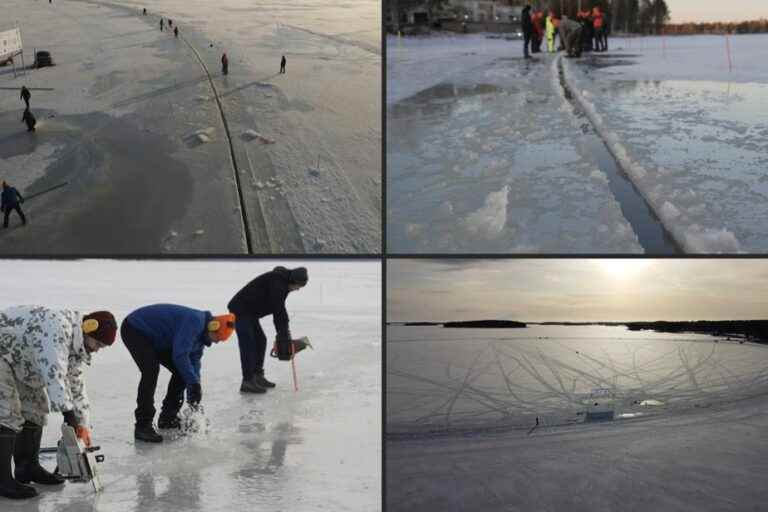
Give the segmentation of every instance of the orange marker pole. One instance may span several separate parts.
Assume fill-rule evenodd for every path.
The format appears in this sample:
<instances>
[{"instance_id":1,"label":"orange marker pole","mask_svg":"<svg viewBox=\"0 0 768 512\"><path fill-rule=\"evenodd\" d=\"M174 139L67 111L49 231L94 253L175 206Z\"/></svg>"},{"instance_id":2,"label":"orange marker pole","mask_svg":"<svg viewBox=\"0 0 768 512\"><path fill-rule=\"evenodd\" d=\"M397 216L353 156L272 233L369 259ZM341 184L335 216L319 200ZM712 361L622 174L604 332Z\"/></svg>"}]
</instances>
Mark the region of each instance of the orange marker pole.
<instances>
[{"instance_id":1,"label":"orange marker pole","mask_svg":"<svg viewBox=\"0 0 768 512\"><path fill-rule=\"evenodd\" d=\"M725 36L726 40L726 44L727 54L729 66L729 72L732 72L733 65L732 61L731 52L730 42L728 33L726 33Z\"/></svg>"},{"instance_id":2,"label":"orange marker pole","mask_svg":"<svg viewBox=\"0 0 768 512\"><path fill-rule=\"evenodd\" d=\"M291 362L292 370L294 385L294 391L297 392L298 390L298 386L296 370L295 363L295 350L293 340L291 343Z\"/></svg>"}]
</instances>

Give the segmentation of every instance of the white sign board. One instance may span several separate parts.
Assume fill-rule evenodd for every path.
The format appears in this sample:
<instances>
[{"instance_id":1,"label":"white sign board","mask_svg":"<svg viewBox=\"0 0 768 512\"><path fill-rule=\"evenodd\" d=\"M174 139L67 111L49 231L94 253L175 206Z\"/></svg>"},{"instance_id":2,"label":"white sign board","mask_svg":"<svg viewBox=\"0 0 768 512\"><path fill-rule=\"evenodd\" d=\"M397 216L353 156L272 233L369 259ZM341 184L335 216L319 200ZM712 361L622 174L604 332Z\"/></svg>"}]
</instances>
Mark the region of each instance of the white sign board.
<instances>
[{"instance_id":1,"label":"white sign board","mask_svg":"<svg viewBox=\"0 0 768 512\"><path fill-rule=\"evenodd\" d=\"M11 57L22 52L22 43L20 30L18 27L13 29L0 32L0 58Z\"/></svg>"}]
</instances>

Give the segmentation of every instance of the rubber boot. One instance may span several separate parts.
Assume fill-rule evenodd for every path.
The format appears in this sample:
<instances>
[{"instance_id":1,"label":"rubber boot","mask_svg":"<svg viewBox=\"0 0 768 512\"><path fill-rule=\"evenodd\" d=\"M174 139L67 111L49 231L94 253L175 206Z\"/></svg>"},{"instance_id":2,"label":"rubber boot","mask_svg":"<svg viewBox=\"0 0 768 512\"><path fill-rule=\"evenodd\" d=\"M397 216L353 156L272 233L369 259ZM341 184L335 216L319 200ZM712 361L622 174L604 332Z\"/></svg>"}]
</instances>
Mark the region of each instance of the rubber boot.
<instances>
[{"instance_id":1,"label":"rubber boot","mask_svg":"<svg viewBox=\"0 0 768 512\"><path fill-rule=\"evenodd\" d=\"M264 376L263 371L255 373L251 380L251 381L257 385L264 388L275 388L276 384L267 380Z\"/></svg>"},{"instance_id":2,"label":"rubber boot","mask_svg":"<svg viewBox=\"0 0 768 512\"><path fill-rule=\"evenodd\" d=\"M23 484L27 484L31 482L46 485L61 485L66 481L61 476L51 473L41 466L39 462L39 453L43 427L28 421L23 426L22 432L17 435L14 454L15 470L15 474L16 480Z\"/></svg>"},{"instance_id":3,"label":"rubber boot","mask_svg":"<svg viewBox=\"0 0 768 512\"><path fill-rule=\"evenodd\" d=\"M17 500L33 498L38 495L37 490L30 486L22 484L17 481L12 477L11 470L11 458L13 457L16 434L13 430L0 426L0 496L11 499Z\"/></svg>"},{"instance_id":4,"label":"rubber boot","mask_svg":"<svg viewBox=\"0 0 768 512\"><path fill-rule=\"evenodd\" d=\"M259 394L266 393L267 389L255 382L253 377L249 380L243 380L240 390L241 393L254 393Z\"/></svg>"},{"instance_id":5,"label":"rubber boot","mask_svg":"<svg viewBox=\"0 0 768 512\"><path fill-rule=\"evenodd\" d=\"M163 437L156 432L152 424L136 424L135 429L135 434L134 436L136 440L152 443L159 443L163 442Z\"/></svg>"}]
</instances>

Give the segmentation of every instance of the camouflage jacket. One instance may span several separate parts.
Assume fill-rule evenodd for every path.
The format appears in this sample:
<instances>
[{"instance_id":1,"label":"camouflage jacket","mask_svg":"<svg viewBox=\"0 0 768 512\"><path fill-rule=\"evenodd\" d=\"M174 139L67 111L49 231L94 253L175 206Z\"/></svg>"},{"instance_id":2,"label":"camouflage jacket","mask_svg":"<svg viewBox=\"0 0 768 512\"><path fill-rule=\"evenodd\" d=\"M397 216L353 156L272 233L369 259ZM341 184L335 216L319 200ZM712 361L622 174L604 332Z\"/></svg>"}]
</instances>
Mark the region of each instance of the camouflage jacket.
<instances>
[{"instance_id":1,"label":"camouflage jacket","mask_svg":"<svg viewBox=\"0 0 768 512\"><path fill-rule=\"evenodd\" d=\"M40 306L19 306L0 311L0 356L11 364L17 377L30 387L46 389L51 410L55 412L74 411L81 424L89 425L89 414L90 406L86 391L84 376L85 365L90 365L91 356L85 348L82 330L82 314L76 311L50 309Z\"/></svg>"}]
</instances>

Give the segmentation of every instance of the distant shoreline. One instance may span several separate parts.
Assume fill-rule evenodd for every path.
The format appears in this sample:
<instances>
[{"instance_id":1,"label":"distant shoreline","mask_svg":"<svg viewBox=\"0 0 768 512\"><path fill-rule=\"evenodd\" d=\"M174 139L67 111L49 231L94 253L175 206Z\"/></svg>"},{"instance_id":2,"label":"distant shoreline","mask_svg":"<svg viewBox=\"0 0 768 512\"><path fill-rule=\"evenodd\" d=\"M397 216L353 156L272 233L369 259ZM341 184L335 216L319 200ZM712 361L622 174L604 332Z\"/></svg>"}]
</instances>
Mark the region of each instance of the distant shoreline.
<instances>
[{"instance_id":1,"label":"distant shoreline","mask_svg":"<svg viewBox=\"0 0 768 512\"><path fill-rule=\"evenodd\" d=\"M420 326L440 326L444 328L526 328L530 325L571 326L588 326L592 325L617 327L622 326L632 331L648 330L667 333L683 333L683 332L721 336L760 343L768 343L768 320L728 320L706 321L661 321L639 322L525 322L506 320L472 320L468 321L429 322L422 321L416 322L387 322L387 326L394 325L411 327Z\"/></svg>"}]
</instances>

